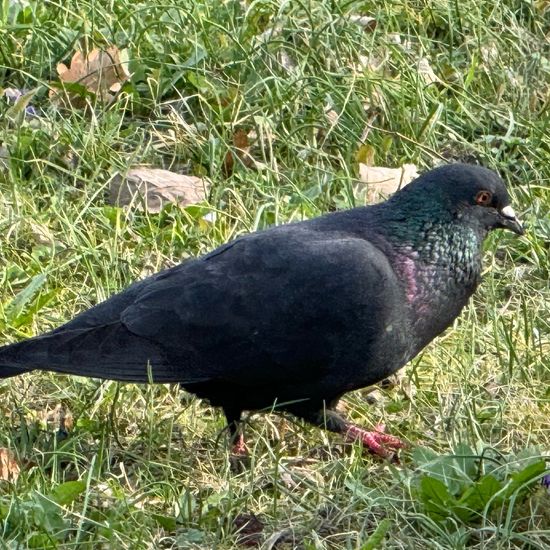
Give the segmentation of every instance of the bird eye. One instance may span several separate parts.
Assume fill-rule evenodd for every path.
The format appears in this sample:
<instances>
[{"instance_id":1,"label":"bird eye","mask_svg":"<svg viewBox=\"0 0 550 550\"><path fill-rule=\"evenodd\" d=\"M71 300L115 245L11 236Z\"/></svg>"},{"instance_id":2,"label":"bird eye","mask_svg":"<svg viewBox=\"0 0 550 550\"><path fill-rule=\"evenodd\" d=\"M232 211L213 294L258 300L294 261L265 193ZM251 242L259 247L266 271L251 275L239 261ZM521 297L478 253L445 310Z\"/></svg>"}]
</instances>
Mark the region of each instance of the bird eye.
<instances>
[{"instance_id":1,"label":"bird eye","mask_svg":"<svg viewBox=\"0 0 550 550\"><path fill-rule=\"evenodd\" d=\"M484 206L488 206L491 204L492 198L492 193L486 190L482 190L477 193L475 197L475 201L477 205Z\"/></svg>"}]
</instances>

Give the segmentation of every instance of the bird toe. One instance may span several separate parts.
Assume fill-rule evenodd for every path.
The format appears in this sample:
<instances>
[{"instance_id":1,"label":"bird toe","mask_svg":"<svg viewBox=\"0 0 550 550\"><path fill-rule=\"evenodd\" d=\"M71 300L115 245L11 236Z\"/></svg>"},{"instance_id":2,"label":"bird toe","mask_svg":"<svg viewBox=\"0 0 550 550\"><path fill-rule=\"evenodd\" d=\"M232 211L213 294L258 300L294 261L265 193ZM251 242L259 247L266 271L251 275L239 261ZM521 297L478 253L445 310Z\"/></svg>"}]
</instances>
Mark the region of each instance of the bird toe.
<instances>
[{"instance_id":1,"label":"bird toe","mask_svg":"<svg viewBox=\"0 0 550 550\"><path fill-rule=\"evenodd\" d=\"M384 432L385 427L380 425L375 427L375 431L369 431L354 425L350 425L347 430L346 435L346 439L353 441L361 441L364 447L371 453L394 462L398 462L396 451L406 446L405 443L398 438Z\"/></svg>"}]
</instances>

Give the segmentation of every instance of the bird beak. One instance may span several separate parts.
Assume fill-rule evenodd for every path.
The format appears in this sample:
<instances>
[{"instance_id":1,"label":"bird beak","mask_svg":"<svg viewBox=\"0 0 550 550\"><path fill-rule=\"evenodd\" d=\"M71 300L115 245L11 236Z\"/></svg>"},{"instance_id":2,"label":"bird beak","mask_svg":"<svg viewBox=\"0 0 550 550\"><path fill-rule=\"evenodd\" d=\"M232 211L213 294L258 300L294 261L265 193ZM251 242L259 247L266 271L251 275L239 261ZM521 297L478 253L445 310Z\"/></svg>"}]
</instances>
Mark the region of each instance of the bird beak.
<instances>
[{"instance_id":1,"label":"bird beak","mask_svg":"<svg viewBox=\"0 0 550 550\"><path fill-rule=\"evenodd\" d=\"M502 227L510 230L519 235L523 235L525 232L523 227L519 221L513 209L510 205L506 205L500 212L500 221Z\"/></svg>"}]
</instances>

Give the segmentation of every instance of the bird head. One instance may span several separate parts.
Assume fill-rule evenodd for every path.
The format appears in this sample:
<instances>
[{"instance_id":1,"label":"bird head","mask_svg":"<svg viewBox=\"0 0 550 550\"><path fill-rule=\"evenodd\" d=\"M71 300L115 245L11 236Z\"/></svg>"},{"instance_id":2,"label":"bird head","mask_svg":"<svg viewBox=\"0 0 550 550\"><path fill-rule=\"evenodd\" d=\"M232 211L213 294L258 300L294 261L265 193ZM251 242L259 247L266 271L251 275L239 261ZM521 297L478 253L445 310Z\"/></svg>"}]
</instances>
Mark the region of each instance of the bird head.
<instances>
[{"instance_id":1,"label":"bird head","mask_svg":"<svg viewBox=\"0 0 550 550\"><path fill-rule=\"evenodd\" d=\"M512 207L509 195L503 180L493 171L480 166L456 163L439 167L426 173L407 186L400 192L404 195L423 197L423 207L430 208L430 204L425 205L426 201L432 203L434 207L441 207L463 221L475 225L485 232L498 228L508 229L519 235L524 234L524 230Z\"/></svg>"}]
</instances>

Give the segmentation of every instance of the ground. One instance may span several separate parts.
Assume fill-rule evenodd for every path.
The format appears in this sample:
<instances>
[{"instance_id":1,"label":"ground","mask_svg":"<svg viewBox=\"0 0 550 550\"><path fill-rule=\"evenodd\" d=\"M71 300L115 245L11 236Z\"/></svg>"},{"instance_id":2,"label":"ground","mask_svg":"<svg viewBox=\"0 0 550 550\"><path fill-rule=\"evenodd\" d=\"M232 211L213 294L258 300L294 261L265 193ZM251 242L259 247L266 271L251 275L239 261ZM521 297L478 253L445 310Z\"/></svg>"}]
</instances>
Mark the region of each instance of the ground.
<instances>
[{"instance_id":1,"label":"ground","mask_svg":"<svg viewBox=\"0 0 550 550\"><path fill-rule=\"evenodd\" d=\"M410 364L398 386L349 394L341 404L349 416L366 427L382 424L409 443L398 465L381 461L321 430L275 416L251 416L247 428L250 462L237 469L228 458L222 413L172 386L147 387L38 373L0 382L0 536L6 548L228 548L243 547L323 549L414 548L545 548L550 544L550 496L544 485L550 441L550 298L549 294L550 192L550 64L548 60L550 9L547 2L464 0L312 2L243 1L45 2L7 0L0 8L0 335L5 344L54 327L141 277L252 230L360 204L365 194L356 192L361 163L396 168L408 163L423 171L445 160L480 162L499 171L508 182L516 209L528 230L523 238L499 231L486 246L484 283L457 323ZM110 204L108 190L115 173L143 164L208 179L210 186L205 200L189 207L168 206L158 213ZM62 91L59 77L75 53L115 48L128 73L117 73L109 93L76 76Z\"/></svg>"}]
</instances>

